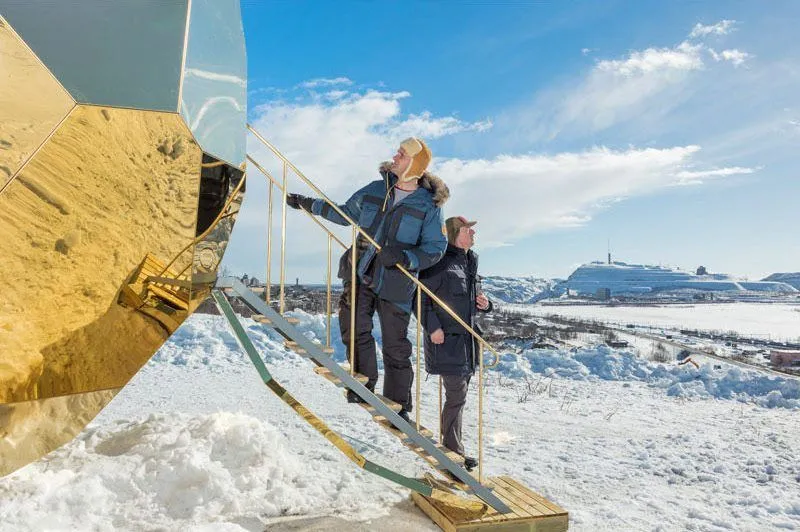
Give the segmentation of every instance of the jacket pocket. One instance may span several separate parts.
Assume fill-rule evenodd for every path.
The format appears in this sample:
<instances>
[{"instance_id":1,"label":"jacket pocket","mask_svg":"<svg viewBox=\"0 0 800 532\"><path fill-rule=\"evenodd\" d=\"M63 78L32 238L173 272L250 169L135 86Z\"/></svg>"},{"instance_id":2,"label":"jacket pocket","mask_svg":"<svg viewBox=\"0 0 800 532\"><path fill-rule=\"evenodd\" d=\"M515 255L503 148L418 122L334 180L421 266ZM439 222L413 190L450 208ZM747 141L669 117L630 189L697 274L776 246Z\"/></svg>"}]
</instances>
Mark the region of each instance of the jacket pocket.
<instances>
[{"instance_id":1,"label":"jacket pocket","mask_svg":"<svg viewBox=\"0 0 800 532\"><path fill-rule=\"evenodd\" d=\"M452 295L462 296L467 294L467 281L465 272L461 270L447 270L447 281L449 293Z\"/></svg>"},{"instance_id":2,"label":"jacket pocket","mask_svg":"<svg viewBox=\"0 0 800 532\"><path fill-rule=\"evenodd\" d=\"M361 212L358 222L359 226L364 229L369 233L374 234L374 226L380 218L378 214L381 208L381 205L379 200L370 196L365 196L362 201Z\"/></svg>"},{"instance_id":3,"label":"jacket pocket","mask_svg":"<svg viewBox=\"0 0 800 532\"><path fill-rule=\"evenodd\" d=\"M394 235L389 235L394 237L396 241L405 244L416 245L420 238L425 214L419 211L410 209L403 209L398 212L396 216L399 216L399 221Z\"/></svg>"}]
</instances>

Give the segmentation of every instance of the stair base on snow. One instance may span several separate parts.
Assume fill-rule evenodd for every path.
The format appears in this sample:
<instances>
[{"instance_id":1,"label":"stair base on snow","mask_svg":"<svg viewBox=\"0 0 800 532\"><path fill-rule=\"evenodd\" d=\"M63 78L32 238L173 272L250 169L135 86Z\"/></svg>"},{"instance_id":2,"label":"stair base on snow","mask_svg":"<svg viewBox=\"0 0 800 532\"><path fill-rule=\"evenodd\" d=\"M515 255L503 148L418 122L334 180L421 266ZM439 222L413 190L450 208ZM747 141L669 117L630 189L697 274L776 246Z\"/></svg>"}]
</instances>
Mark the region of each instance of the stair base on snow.
<instances>
[{"instance_id":1,"label":"stair base on snow","mask_svg":"<svg viewBox=\"0 0 800 532\"><path fill-rule=\"evenodd\" d=\"M475 511L457 506L451 506L444 502L412 492L412 498L419 508L426 514L445 532L461 532L465 531L478 532L500 531L505 532L563 532L568 530L569 518L567 511L532 491L508 476L500 476L487 479L483 484L494 489L493 493L513 510L513 514L501 514L488 506L478 515Z\"/></svg>"}]
</instances>

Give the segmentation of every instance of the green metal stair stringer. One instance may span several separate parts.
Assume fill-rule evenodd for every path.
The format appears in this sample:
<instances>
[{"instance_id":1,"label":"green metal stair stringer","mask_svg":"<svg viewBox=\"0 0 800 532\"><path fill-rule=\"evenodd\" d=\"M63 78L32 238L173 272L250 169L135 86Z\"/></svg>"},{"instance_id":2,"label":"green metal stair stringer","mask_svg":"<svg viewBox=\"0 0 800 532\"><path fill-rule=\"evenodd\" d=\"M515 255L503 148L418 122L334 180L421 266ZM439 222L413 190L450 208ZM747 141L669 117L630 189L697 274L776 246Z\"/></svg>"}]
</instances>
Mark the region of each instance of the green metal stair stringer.
<instances>
[{"instance_id":1,"label":"green metal stair stringer","mask_svg":"<svg viewBox=\"0 0 800 532\"><path fill-rule=\"evenodd\" d=\"M252 362L266 386L352 461L365 470L385 478L428 497L434 496L432 487L427 484L416 479L410 478L368 460L359 453L337 433L329 428L324 422L299 402L281 385L270 374L259 354L257 349L250 339L245 329L234 313L233 309L224 294L215 289L212 293L212 297L220 310L230 325L238 341Z\"/></svg>"}]
</instances>

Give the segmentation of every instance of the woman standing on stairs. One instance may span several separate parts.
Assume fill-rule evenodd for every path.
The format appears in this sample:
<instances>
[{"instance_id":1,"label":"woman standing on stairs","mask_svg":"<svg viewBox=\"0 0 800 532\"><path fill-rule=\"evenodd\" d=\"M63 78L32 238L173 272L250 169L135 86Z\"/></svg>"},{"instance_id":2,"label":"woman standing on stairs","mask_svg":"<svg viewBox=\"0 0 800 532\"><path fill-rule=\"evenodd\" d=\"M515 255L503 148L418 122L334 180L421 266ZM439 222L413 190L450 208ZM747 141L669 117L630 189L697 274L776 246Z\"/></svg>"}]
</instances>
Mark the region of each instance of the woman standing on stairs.
<instances>
[{"instance_id":1,"label":"woman standing on stairs","mask_svg":"<svg viewBox=\"0 0 800 532\"><path fill-rule=\"evenodd\" d=\"M441 415L443 442L447 448L465 457L464 465L469 470L477 466L477 459L466 456L462 441L462 421L469 381L475 371L481 352L476 341L467 330L427 296L423 294L423 323L426 332L425 343L425 362L428 373L442 376L446 397ZM490 312L494 306L479 289L478 256L470 249L474 244L474 226L477 222L460 216L448 218L446 222L448 245L444 258L434 266L422 272L420 279L431 291L454 311L463 321L477 332L481 333L475 322L477 312Z\"/></svg>"},{"instance_id":2,"label":"woman standing on stairs","mask_svg":"<svg viewBox=\"0 0 800 532\"><path fill-rule=\"evenodd\" d=\"M429 149L421 139L411 137L402 142L391 163L383 163L379 170L381 179L372 182L354 193L340 209L370 235L381 247L380 252L359 234L356 242L357 260L355 339L355 371L368 377L366 387L373 391L378 378L375 341L372 335L373 315L377 309L383 342L384 380L383 395L403 406L400 415L408 421L412 409L411 388L414 377L410 359L413 350L407 336L415 284L395 266L401 266L413 274L438 263L447 248L441 207L449 197L449 190L443 181L426 171L432 157ZM341 257L338 275L343 281L344 290L339 303L339 320L342 339L349 353L350 336L351 254L350 249ZM349 225L348 221L323 199L316 199L289 193L286 202L291 207L305 210L340 225ZM356 403L360 398L350 391L347 399Z\"/></svg>"}]
</instances>

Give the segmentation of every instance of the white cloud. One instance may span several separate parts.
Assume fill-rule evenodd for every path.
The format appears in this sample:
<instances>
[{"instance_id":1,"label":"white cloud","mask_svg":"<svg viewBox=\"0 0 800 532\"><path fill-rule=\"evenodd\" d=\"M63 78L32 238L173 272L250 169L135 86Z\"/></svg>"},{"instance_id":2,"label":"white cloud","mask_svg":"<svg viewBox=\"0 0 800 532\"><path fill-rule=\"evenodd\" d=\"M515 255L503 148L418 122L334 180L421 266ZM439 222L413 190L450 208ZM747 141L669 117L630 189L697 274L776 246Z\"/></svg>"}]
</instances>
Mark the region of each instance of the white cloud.
<instances>
[{"instance_id":1,"label":"white cloud","mask_svg":"<svg viewBox=\"0 0 800 532\"><path fill-rule=\"evenodd\" d=\"M348 78L344 77L339 77L335 78L318 78L300 83L297 87L308 89L321 87L325 86L329 86L342 85L348 86L352 85L352 81Z\"/></svg>"},{"instance_id":2,"label":"white cloud","mask_svg":"<svg viewBox=\"0 0 800 532\"><path fill-rule=\"evenodd\" d=\"M690 99L700 87L707 87L718 68L711 59L737 67L753 56L736 48L717 52L702 42L685 40L671 47L654 47L632 51L621 57L598 60L589 72L569 86L562 86L539 93L532 102L509 112L495 121L500 126L519 125L511 126L518 137L521 131L527 134L526 141L548 141L558 137L578 137L606 130L627 122L650 123L656 124L672 111ZM723 21L715 25L696 28L692 31L698 35L730 31L733 21Z\"/></svg>"},{"instance_id":3,"label":"white cloud","mask_svg":"<svg viewBox=\"0 0 800 532\"><path fill-rule=\"evenodd\" d=\"M434 118L430 112L426 111L418 115L411 115L391 129L399 136L419 136L425 139L430 139L437 138L461 132L468 131L485 132L493 126L490 120L481 121L469 124L451 116L438 118Z\"/></svg>"},{"instance_id":4,"label":"white cloud","mask_svg":"<svg viewBox=\"0 0 800 532\"><path fill-rule=\"evenodd\" d=\"M462 215L479 218L479 243L482 247L511 245L532 233L586 224L596 212L621 199L648 194L689 181L752 172L746 168L697 169L699 147L690 145L659 149L654 148L614 150L602 148L548 155L516 154L483 159L449 158L433 149L435 157L432 169L448 183L452 196L445 208L445 216ZM281 150L334 201L343 202L356 190L378 176L378 163L391 157L399 140L408 133L446 135L465 130L481 131L483 122L467 124L452 116L436 117L429 113L405 116L400 105L409 93L368 91L364 93L353 93L335 100L313 99L300 103L274 102L255 108L253 125ZM289 212L289 227L295 247L288 248L289 277L299 275L304 279L321 279L324 271L324 236L303 215ZM237 239L231 246L248 246L257 258L265 256L263 250L254 249L254 242L263 241L263 225L266 218L266 193L254 171L248 186L248 200L238 222ZM281 170L267 150L252 141L248 149L279 178ZM290 191L310 193L294 178L288 187ZM336 230L344 241L349 241L349 230Z\"/></svg>"},{"instance_id":5,"label":"white cloud","mask_svg":"<svg viewBox=\"0 0 800 532\"><path fill-rule=\"evenodd\" d=\"M709 52L715 61L728 61L737 67L753 56L746 52L741 51L737 49L728 49L721 52L717 52L713 49L709 49Z\"/></svg>"},{"instance_id":6,"label":"white cloud","mask_svg":"<svg viewBox=\"0 0 800 532\"><path fill-rule=\"evenodd\" d=\"M702 184L707 179L712 178L727 177L735 175L753 174L758 169L743 167L729 167L719 169L695 171L685 170L678 172L675 176L679 181L675 184L684 185L693 184L691 185Z\"/></svg>"},{"instance_id":7,"label":"white cloud","mask_svg":"<svg viewBox=\"0 0 800 532\"><path fill-rule=\"evenodd\" d=\"M733 20L724 20L712 25L705 25L698 23L695 25L690 34L690 38L701 38L710 35L725 35L729 33L734 29L733 27L737 22Z\"/></svg>"},{"instance_id":8,"label":"white cloud","mask_svg":"<svg viewBox=\"0 0 800 532\"><path fill-rule=\"evenodd\" d=\"M480 241L483 246L495 246L507 244L537 232L582 225L588 222L594 213L621 199L653 193L661 188L685 184L690 180L697 182L702 178L721 177L753 172L748 168L727 168L692 172L685 170L699 151L699 147L692 145L661 149L654 148L617 150L600 148L574 153L569 152L546 156L542 155L500 156L490 160L472 160L450 159L437 164L437 169L451 186L452 199L447 208L449 213L480 219Z\"/></svg>"},{"instance_id":9,"label":"white cloud","mask_svg":"<svg viewBox=\"0 0 800 532\"><path fill-rule=\"evenodd\" d=\"M629 77L636 75L643 75L668 70L697 70L703 68L703 63L700 53L702 49L702 45L694 45L687 42L683 42L674 48L650 48L643 51L634 51L627 58L620 60L606 60L598 62L596 70L602 72L608 72Z\"/></svg>"},{"instance_id":10,"label":"white cloud","mask_svg":"<svg viewBox=\"0 0 800 532\"><path fill-rule=\"evenodd\" d=\"M585 56L586 56L597 50L598 49L588 48L582 48L581 50L581 54Z\"/></svg>"}]
</instances>

